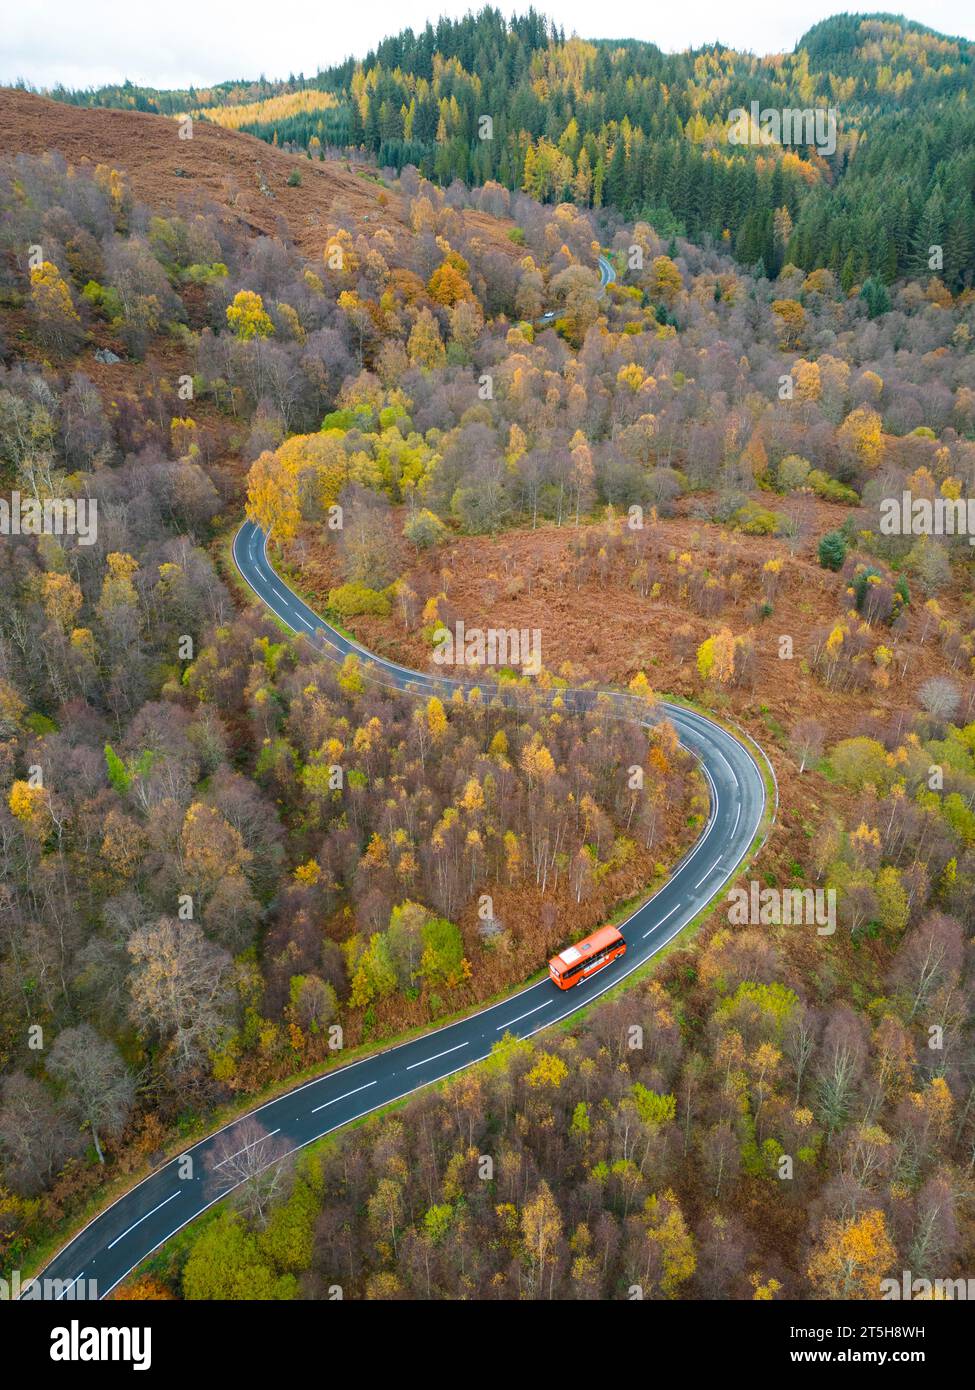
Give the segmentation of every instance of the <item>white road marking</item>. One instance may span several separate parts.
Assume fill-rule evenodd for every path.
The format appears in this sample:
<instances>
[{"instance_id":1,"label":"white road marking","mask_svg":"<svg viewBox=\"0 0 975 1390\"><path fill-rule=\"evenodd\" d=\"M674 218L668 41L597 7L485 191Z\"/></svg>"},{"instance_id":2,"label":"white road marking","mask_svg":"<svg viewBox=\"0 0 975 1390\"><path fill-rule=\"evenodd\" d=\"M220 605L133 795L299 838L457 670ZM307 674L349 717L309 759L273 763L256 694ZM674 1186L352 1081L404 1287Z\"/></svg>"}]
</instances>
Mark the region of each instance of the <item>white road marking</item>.
<instances>
[{"instance_id":1,"label":"white road marking","mask_svg":"<svg viewBox=\"0 0 975 1390\"><path fill-rule=\"evenodd\" d=\"M377 1080L373 1080L349 1092L334 1098L314 1108L311 1112L313 1114L329 1106L347 1098L377 1084Z\"/></svg>"},{"instance_id":2,"label":"white road marking","mask_svg":"<svg viewBox=\"0 0 975 1390\"><path fill-rule=\"evenodd\" d=\"M695 888L700 886L720 863L720 856L705 873L695 884Z\"/></svg>"},{"instance_id":3,"label":"white road marking","mask_svg":"<svg viewBox=\"0 0 975 1390\"><path fill-rule=\"evenodd\" d=\"M131 1226L118 1237L107 1245L107 1249L111 1249L133 1230L157 1211L181 1194L179 1190L165 1199Z\"/></svg>"},{"instance_id":4,"label":"white road marking","mask_svg":"<svg viewBox=\"0 0 975 1390\"><path fill-rule=\"evenodd\" d=\"M415 1063L407 1065L406 1070L410 1070L422 1065L427 1064L444 1056L468 1046L468 1041L463 1043Z\"/></svg>"},{"instance_id":5,"label":"white road marking","mask_svg":"<svg viewBox=\"0 0 975 1390\"><path fill-rule=\"evenodd\" d=\"M268 1138L272 1137L280 1132L279 1128L267 1134L260 1136L249 1144L244 1146L242 1149L230 1155L219 1163L214 1166L218 1168L229 1162L234 1158L254 1147Z\"/></svg>"},{"instance_id":6,"label":"white road marking","mask_svg":"<svg viewBox=\"0 0 975 1390\"><path fill-rule=\"evenodd\" d=\"M647 932L643 934L643 939L645 939L654 931L655 931L677 911L681 904L678 904L669 912Z\"/></svg>"},{"instance_id":7,"label":"white road marking","mask_svg":"<svg viewBox=\"0 0 975 1390\"><path fill-rule=\"evenodd\" d=\"M535 1008L508 1021L498 1026L494 1031L500 1031L536 1013L541 1009L547 1007L553 1001L547 1000Z\"/></svg>"},{"instance_id":8,"label":"white road marking","mask_svg":"<svg viewBox=\"0 0 975 1390\"><path fill-rule=\"evenodd\" d=\"M82 1277L83 1271L82 1273L75 1277L67 1287L57 1294L57 1300L60 1300L66 1296Z\"/></svg>"}]
</instances>

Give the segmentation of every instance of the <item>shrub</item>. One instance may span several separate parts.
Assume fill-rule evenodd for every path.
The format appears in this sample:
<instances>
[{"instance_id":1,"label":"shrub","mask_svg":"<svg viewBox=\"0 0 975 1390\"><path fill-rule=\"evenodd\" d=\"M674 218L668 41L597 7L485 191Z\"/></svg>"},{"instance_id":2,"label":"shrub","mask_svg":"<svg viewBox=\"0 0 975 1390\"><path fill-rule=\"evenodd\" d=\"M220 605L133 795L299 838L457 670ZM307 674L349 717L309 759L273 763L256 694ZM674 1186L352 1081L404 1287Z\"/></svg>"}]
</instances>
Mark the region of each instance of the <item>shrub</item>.
<instances>
[{"instance_id":1,"label":"shrub","mask_svg":"<svg viewBox=\"0 0 975 1390\"><path fill-rule=\"evenodd\" d=\"M403 536L419 550L428 549L442 541L447 534L447 529L437 516L428 509L423 509L406 522L403 528Z\"/></svg>"},{"instance_id":2,"label":"shrub","mask_svg":"<svg viewBox=\"0 0 975 1390\"><path fill-rule=\"evenodd\" d=\"M792 491L800 489L807 485L810 473L810 465L808 461L795 454L790 454L781 460L778 469L778 485L784 491Z\"/></svg>"},{"instance_id":3,"label":"shrub","mask_svg":"<svg viewBox=\"0 0 975 1390\"><path fill-rule=\"evenodd\" d=\"M82 298L104 317L110 324L120 320L123 315L123 306L117 290L112 287L105 287L93 280L89 280L82 291Z\"/></svg>"},{"instance_id":4,"label":"shrub","mask_svg":"<svg viewBox=\"0 0 975 1390\"><path fill-rule=\"evenodd\" d=\"M189 265L182 273L182 278L189 283L200 285L209 285L220 279L226 278L229 273L227 265L222 262L213 262L212 264L196 263Z\"/></svg>"},{"instance_id":5,"label":"shrub","mask_svg":"<svg viewBox=\"0 0 975 1390\"><path fill-rule=\"evenodd\" d=\"M813 469L806 478L806 485L812 488L817 495L827 500L848 505L857 505L860 499L855 490L835 479L831 478L821 470Z\"/></svg>"},{"instance_id":6,"label":"shrub","mask_svg":"<svg viewBox=\"0 0 975 1390\"><path fill-rule=\"evenodd\" d=\"M657 507L662 515L669 516L673 511L672 503L681 495L686 480L682 474L676 470L666 467L658 467L650 470L646 478L647 495L650 502Z\"/></svg>"},{"instance_id":7,"label":"shrub","mask_svg":"<svg viewBox=\"0 0 975 1390\"><path fill-rule=\"evenodd\" d=\"M750 500L735 512L732 519L735 526L746 534L753 535L775 535L783 528L783 518L778 514Z\"/></svg>"},{"instance_id":8,"label":"shrub","mask_svg":"<svg viewBox=\"0 0 975 1390\"><path fill-rule=\"evenodd\" d=\"M356 428L366 431L371 429L375 421L373 409L369 404L360 404L354 407L346 407L331 412L324 417L321 426L322 431L335 429L346 431Z\"/></svg>"},{"instance_id":9,"label":"shrub","mask_svg":"<svg viewBox=\"0 0 975 1390\"><path fill-rule=\"evenodd\" d=\"M864 735L839 741L831 750L830 761L834 773L841 782L855 790L859 790L869 783L883 794L891 778L891 773L884 747L877 741Z\"/></svg>"},{"instance_id":10,"label":"shrub","mask_svg":"<svg viewBox=\"0 0 975 1390\"><path fill-rule=\"evenodd\" d=\"M372 589L359 582L349 582L329 591L328 606L345 619L366 614L372 614L378 616L388 616L391 611L390 598L383 592Z\"/></svg>"},{"instance_id":11,"label":"shrub","mask_svg":"<svg viewBox=\"0 0 975 1390\"><path fill-rule=\"evenodd\" d=\"M860 566L852 579L852 587L857 611L865 615L871 621L878 617L888 622L892 613L898 606L909 602L909 591L905 577L900 575L896 583L891 583L881 571L872 566ZM878 609L876 595L873 602L869 602L874 590L884 598Z\"/></svg>"}]
</instances>

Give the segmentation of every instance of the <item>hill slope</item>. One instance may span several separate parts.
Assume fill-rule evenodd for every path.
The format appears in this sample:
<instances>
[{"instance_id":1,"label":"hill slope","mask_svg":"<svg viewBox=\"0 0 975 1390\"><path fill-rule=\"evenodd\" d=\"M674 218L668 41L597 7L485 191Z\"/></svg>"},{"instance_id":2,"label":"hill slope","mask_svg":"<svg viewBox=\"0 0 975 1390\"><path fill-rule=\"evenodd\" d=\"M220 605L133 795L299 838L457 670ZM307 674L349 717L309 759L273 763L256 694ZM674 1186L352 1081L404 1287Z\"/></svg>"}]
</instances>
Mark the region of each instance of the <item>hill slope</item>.
<instances>
[{"instance_id":1,"label":"hill slope","mask_svg":"<svg viewBox=\"0 0 975 1390\"><path fill-rule=\"evenodd\" d=\"M320 257L330 227L339 217L385 225L394 233L408 230L408 219L401 196L354 166L333 161L317 162L285 152L250 135L195 120L191 139L179 139L179 123L167 117L137 111L66 107L64 103L18 89L0 88L0 120L5 150L36 156L57 150L69 164L104 164L126 170L134 196L157 212L207 209L247 226L255 233L289 237L307 257ZM505 238L503 225L472 211L466 217L481 235L514 254L515 248ZM296 168L302 176L300 185L290 186L288 180Z\"/></svg>"}]
</instances>

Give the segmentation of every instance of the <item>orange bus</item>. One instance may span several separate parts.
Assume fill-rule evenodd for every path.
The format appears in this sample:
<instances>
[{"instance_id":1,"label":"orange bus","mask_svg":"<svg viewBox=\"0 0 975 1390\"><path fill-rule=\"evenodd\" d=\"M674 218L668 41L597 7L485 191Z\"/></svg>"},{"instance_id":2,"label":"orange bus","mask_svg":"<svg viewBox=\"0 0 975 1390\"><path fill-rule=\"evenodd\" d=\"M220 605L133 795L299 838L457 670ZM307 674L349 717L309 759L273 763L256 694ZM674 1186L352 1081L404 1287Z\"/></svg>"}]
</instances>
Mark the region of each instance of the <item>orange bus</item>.
<instances>
[{"instance_id":1,"label":"orange bus","mask_svg":"<svg viewBox=\"0 0 975 1390\"><path fill-rule=\"evenodd\" d=\"M616 927L607 924L552 958L549 963L549 972L554 983L562 990L570 988L606 966L626 952L626 942Z\"/></svg>"}]
</instances>

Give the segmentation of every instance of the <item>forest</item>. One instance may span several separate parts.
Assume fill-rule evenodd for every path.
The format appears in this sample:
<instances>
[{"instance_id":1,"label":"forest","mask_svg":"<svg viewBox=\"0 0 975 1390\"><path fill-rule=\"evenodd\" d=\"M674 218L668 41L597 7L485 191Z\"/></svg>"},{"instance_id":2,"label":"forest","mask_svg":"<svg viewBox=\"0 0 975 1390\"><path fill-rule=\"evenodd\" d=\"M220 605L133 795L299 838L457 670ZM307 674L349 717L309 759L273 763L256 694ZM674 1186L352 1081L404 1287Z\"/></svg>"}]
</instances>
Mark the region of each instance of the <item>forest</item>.
<instances>
[{"instance_id":1,"label":"forest","mask_svg":"<svg viewBox=\"0 0 975 1390\"><path fill-rule=\"evenodd\" d=\"M675 694L742 724L771 754L778 780L778 822L750 875L769 887L817 887L835 892L839 927L831 938L777 924L736 926L722 900L648 975L555 1034L500 1043L490 1062L263 1173L152 1258L119 1297L582 1298L873 1298L890 1271L961 1272L972 1247L975 1087L970 1016L975 836L975 622L968 537L884 533L885 498L962 499L975 489L975 297L961 269L870 263L825 251L813 180L777 229L778 256L753 255L643 198L611 205L490 169L380 158L367 215L337 198L313 250L289 221L281 188L277 234L258 232L234 206L187 186L180 202L142 200L126 167L52 153L0 156L0 467L4 493L98 502L98 539L4 535L0 560L0 1265L26 1267L105 1195L262 1095L494 997L536 973L554 950L647 896L701 831L708 795L667 721L618 720L605 699L581 715L565 706L569 688L624 689L643 716ZM490 670L467 691L419 700L374 683L354 656L338 666L252 603L229 558L244 514L269 531L272 562L330 618L372 648L429 671L440 634L459 620L542 629L542 671ZM320 89L378 91L381 71L464 84L496 32L513 100L535 65L576 51L536 19L500 26L486 17L446 29L425 77L424 39L382 49ZM871 38L837 20L831 43L808 36L809 70L868 85L923 67L918 100L963 101L966 51L951 40L935 70L926 30ZM818 170L828 214L872 257L878 244L844 202L856 160L837 185ZM927 187L906 199L909 240L926 238ZM641 113L606 106L583 141ZM301 183L306 156L280 139L277 155ZM608 94L615 79L581 65L577 81ZM641 56L633 52L618 89L636 94ZM597 256L618 276L601 289Z\"/></svg>"},{"instance_id":2,"label":"forest","mask_svg":"<svg viewBox=\"0 0 975 1390\"><path fill-rule=\"evenodd\" d=\"M892 15L841 15L820 22L799 40L794 52L760 58L718 45L671 55L641 41L583 41L531 11L507 21L498 9L391 36L365 57L282 83L232 83L204 92L159 93L128 87L55 94L70 102L163 111L194 111L319 158L332 149L363 149L397 172L409 164L445 188L455 179L480 186L492 180L546 202L616 208L630 219L647 218L661 231L725 246L742 264L775 274L788 262L806 271L827 267L848 287L872 276L886 283L927 270L933 244L943 248L943 279L954 290L971 283L975 262L973 67L971 45ZM836 149L827 155L813 144L730 144L731 113L755 101L761 109L833 110L838 130Z\"/></svg>"}]
</instances>

